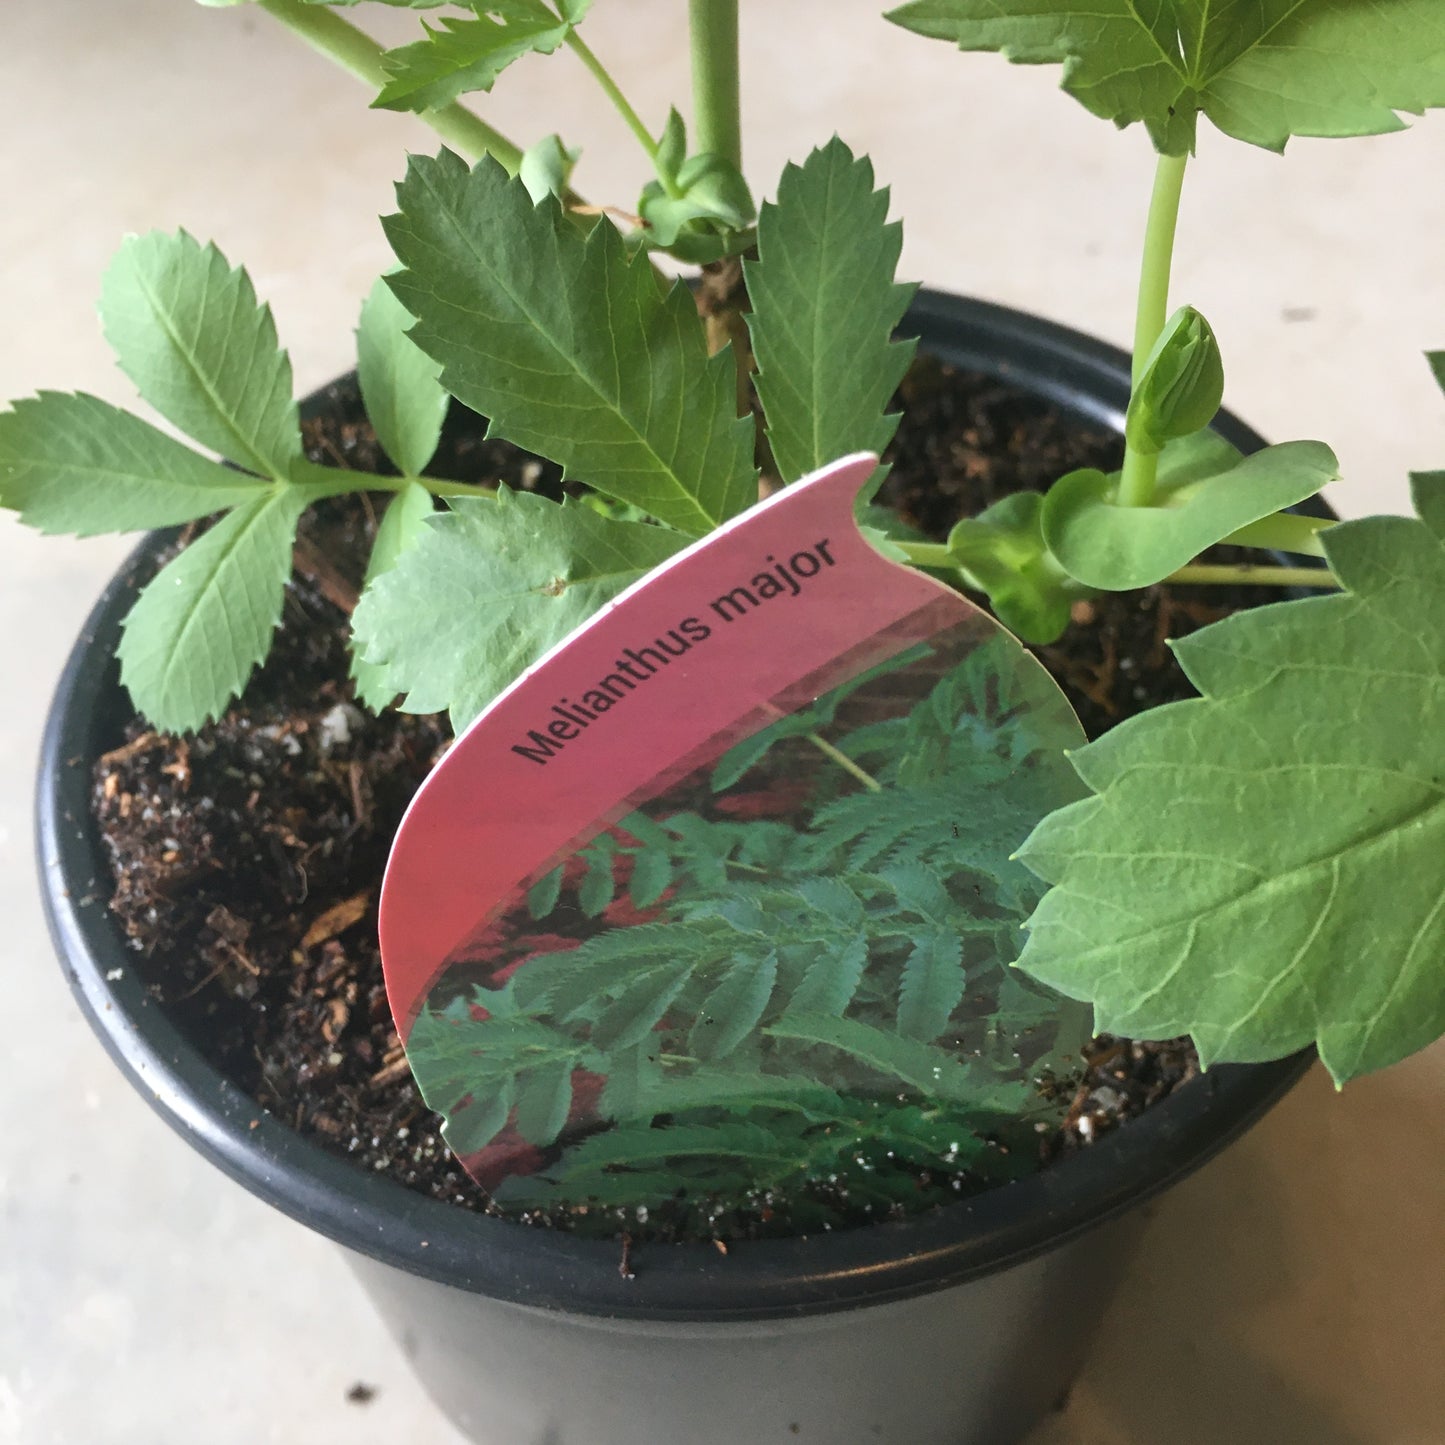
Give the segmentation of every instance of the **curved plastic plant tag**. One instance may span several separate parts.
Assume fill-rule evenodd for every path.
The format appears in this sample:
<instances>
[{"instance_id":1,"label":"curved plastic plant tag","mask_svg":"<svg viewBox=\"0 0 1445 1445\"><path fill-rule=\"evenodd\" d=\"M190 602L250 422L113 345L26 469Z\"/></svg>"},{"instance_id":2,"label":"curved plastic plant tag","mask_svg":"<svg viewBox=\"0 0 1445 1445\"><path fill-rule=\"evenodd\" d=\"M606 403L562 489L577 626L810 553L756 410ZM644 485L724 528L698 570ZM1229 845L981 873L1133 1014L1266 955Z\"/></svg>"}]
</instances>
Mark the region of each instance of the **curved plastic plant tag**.
<instances>
[{"instance_id":1,"label":"curved plastic plant tag","mask_svg":"<svg viewBox=\"0 0 1445 1445\"><path fill-rule=\"evenodd\" d=\"M1010 855L1042 815L1080 792L1063 752L1083 736L1059 690L1012 636L942 583L883 558L854 524L854 498L877 462L860 455L804 479L674 558L611 603L509 688L460 738L415 798L396 841L382 894L381 933L389 997L418 1083L467 1169L504 1204L567 1213L611 1229L664 1209L706 1232L728 1211L766 1220L784 1196L789 1225L802 1229L884 1215L1036 1167L1040 1134L1062 1115L1089 1017L1008 968L1040 887Z\"/></svg>"}]
</instances>

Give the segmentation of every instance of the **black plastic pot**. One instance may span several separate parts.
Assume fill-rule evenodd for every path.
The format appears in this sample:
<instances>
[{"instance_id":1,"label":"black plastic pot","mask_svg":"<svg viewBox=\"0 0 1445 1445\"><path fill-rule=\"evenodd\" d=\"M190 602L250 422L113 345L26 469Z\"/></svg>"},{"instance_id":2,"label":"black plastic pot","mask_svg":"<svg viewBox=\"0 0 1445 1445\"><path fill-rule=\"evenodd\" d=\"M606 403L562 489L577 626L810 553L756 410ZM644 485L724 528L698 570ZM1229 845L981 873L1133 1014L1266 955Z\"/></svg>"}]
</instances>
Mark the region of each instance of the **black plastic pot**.
<instances>
[{"instance_id":1,"label":"black plastic pot","mask_svg":"<svg viewBox=\"0 0 1445 1445\"><path fill-rule=\"evenodd\" d=\"M1312 1054L1265 1066L1217 1068L1095 1147L1031 1178L926 1217L821 1237L735 1245L726 1256L709 1246L649 1246L634 1253L634 1279L620 1276L618 1246L542 1232L434 1203L299 1138L219 1075L144 990L106 906L109 878L88 807L90 768L128 710L111 656L149 550L144 546L101 597L67 666L45 732L38 801L38 842L51 934L84 1010L122 1071L184 1137L245 1188L341 1245L427 1389L477 1445L730 1445L802 1439L832 1445L1001 1445L1023 1435L1067 1390L1138 1225L1130 1209L1187 1175L1248 1127L1303 1074ZM1129 360L1121 351L1025 314L923 292L906 319L927 350L957 365L1003 376L1090 423L1120 428L1129 390ZM1240 421L1222 415L1218 429L1245 451L1263 445Z\"/></svg>"}]
</instances>

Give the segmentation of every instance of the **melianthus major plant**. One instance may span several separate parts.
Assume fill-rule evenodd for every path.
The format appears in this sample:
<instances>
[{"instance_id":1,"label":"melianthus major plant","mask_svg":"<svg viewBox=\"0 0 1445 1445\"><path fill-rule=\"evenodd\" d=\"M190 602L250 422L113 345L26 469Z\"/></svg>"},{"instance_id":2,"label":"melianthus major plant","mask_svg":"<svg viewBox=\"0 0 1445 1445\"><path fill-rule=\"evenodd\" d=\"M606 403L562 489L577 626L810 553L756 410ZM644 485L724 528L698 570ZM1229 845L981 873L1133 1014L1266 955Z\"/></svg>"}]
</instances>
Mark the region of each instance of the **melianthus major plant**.
<instances>
[{"instance_id":1,"label":"melianthus major plant","mask_svg":"<svg viewBox=\"0 0 1445 1445\"><path fill-rule=\"evenodd\" d=\"M43 394L0 416L0 501L42 530L88 534L219 518L140 594L120 646L122 675L140 710L165 729L190 730L221 712L265 654L278 621L297 520L312 501L350 491L390 491L355 620L357 693L374 705L449 711L459 725L605 600L757 499L760 477L783 485L847 452L884 449L897 422L886 410L913 349L892 337L911 293L895 276L901 236L868 164L835 139L786 171L759 211L742 171L736 0L692 0L694 116L640 117L582 35L590 0L373 0L397 9L445 10L415 43L385 52L326 0L253 2L374 87L377 105L419 112L452 149L412 160L386 227L400 266L374 289L361 316L359 373L368 410L396 477L317 467L304 457L287 359L245 273L182 233L128 240L106 277L100 306L107 336L145 401L220 462L93 397ZM1082 469L961 522L944 542L880 536L879 545L987 597L1000 619L1029 641L1056 638L1080 597L1168 581L1261 581L1336 591L1240 614L1179 644L1178 657L1203 696L1137 717L1073 756L1091 796L1045 819L1021 845L1023 860L1052 886L1035 908L1020 967L1095 1008L1098 1027L1150 1037L1192 1033L1206 1061L1272 1058L1314 1042L1337 1081L1387 1064L1445 1032L1445 891L1445 472L1415 478L1418 519L1378 517L1336 526L1288 512L1337 476L1335 457L1319 442L1292 442L1243 458L1208 429L1224 391L1221 352L1203 315L1168 303L1179 198L1201 115L1235 139L1281 151L1292 135L1352 136L1398 129L1398 114L1445 104L1445 17L1431 0L1160 1L1146 11L1122 0L915 0L888 18L921 34L1030 63L1062 63L1064 86L1097 116L1146 126L1159 156L1143 251L1124 465L1117 475ZM570 188L577 154L555 135L520 149L459 104L524 54L572 49L625 119L655 174L629 214L585 204ZM590 496L562 503L426 475L450 396L486 415L495 434L558 463ZM1219 567L1194 561L1216 541L1297 554L1312 566ZM705 268L703 308L653 266L660 255ZM760 424L739 403L751 384L762 407Z\"/></svg>"}]
</instances>

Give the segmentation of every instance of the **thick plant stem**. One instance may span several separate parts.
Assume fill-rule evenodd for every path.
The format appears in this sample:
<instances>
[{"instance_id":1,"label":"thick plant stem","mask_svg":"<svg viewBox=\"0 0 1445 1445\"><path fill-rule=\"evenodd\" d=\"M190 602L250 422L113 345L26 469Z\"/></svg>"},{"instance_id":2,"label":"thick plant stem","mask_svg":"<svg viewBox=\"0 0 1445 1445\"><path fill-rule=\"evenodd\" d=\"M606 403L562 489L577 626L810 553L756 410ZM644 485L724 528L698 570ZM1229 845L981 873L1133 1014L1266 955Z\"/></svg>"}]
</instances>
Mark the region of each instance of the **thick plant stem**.
<instances>
[{"instance_id":1,"label":"thick plant stem","mask_svg":"<svg viewBox=\"0 0 1445 1445\"><path fill-rule=\"evenodd\" d=\"M388 78L381 62L384 47L347 20L328 8L295 0L259 0L257 5L305 42L368 86L381 90ZM474 160L488 153L514 175L521 162L522 150L472 112L459 104L420 111L418 117L447 143Z\"/></svg>"},{"instance_id":2,"label":"thick plant stem","mask_svg":"<svg viewBox=\"0 0 1445 1445\"><path fill-rule=\"evenodd\" d=\"M1246 564L1218 565L1197 564L1183 567L1163 580L1171 583L1220 585L1258 585L1279 587L1338 588L1342 585L1329 569L1305 567L1299 568Z\"/></svg>"},{"instance_id":3,"label":"thick plant stem","mask_svg":"<svg viewBox=\"0 0 1445 1445\"><path fill-rule=\"evenodd\" d=\"M741 172L742 164L738 0L689 0L692 80L694 105L694 151L722 156Z\"/></svg>"},{"instance_id":4,"label":"thick plant stem","mask_svg":"<svg viewBox=\"0 0 1445 1445\"><path fill-rule=\"evenodd\" d=\"M1163 329L1168 316L1168 299L1176 230L1184 177L1188 155L1158 157L1155 180L1146 227L1139 283L1132 366L1134 384L1139 381L1145 361ZM1121 506L1148 506L1153 499L1159 457L1127 446L1118 497Z\"/></svg>"},{"instance_id":5,"label":"thick plant stem","mask_svg":"<svg viewBox=\"0 0 1445 1445\"><path fill-rule=\"evenodd\" d=\"M574 29L568 33L566 43L592 75L650 158L656 160L658 143L626 98L610 74Z\"/></svg>"}]
</instances>

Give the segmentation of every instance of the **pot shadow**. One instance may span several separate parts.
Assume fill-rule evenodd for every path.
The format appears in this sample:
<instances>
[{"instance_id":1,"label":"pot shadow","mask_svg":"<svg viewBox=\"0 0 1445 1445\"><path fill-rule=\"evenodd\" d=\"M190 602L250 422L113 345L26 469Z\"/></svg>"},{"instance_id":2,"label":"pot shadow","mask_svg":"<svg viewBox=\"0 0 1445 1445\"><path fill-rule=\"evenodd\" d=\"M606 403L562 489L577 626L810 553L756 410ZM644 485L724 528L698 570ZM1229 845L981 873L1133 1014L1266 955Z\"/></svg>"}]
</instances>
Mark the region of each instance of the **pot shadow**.
<instances>
[{"instance_id":1,"label":"pot shadow","mask_svg":"<svg viewBox=\"0 0 1445 1445\"><path fill-rule=\"evenodd\" d=\"M1445 1049L1438 1048L1387 1074L1357 1081L1338 1096L1319 1066L1256 1130L1155 1206L1138 1254L1101 1323L1092 1354L1066 1408L1027 1438L1030 1445L1256 1445L1391 1445L1442 1440L1445 1398L1438 1343L1445 1307L1445 1276L1436 1265L1445 1191L1436 1164L1445 1146L1439 1108Z\"/></svg>"}]
</instances>

